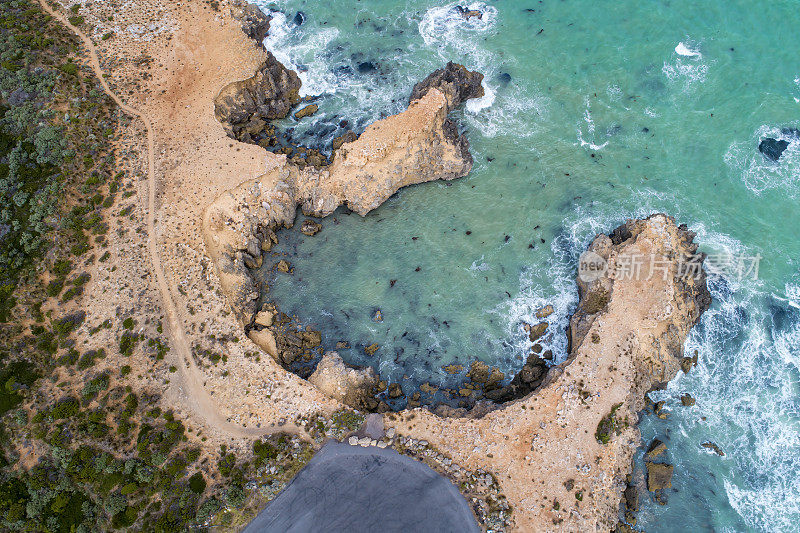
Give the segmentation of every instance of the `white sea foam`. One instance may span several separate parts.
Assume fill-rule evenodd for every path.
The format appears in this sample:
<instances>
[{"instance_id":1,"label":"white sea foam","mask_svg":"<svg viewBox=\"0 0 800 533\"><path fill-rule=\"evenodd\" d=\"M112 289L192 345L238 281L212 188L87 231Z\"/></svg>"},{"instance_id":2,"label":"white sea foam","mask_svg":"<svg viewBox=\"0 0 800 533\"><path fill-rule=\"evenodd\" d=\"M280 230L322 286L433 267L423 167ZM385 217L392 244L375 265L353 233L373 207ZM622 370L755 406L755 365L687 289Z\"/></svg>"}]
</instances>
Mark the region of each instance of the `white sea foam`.
<instances>
[{"instance_id":1,"label":"white sea foam","mask_svg":"<svg viewBox=\"0 0 800 533\"><path fill-rule=\"evenodd\" d=\"M800 90L800 76L796 77L793 80L795 84ZM796 96L793 96L793 98L796 103L800 103L800 98Z\"/></svg>"},{"instance_id":2,"label":"white sea foam","mask_svg":"<svg viewBox=\"0 0 800 533\"><path fill-rule=\"evenodd\" d=\"M596 151L605 148L608 144L609 140L601 144L595 144L595 125L591 113L590 101L588 97L586 99L586 108L584 112L583 119L586 126L586 135L590 140L585 140L583 129L580 124L577 128L577 136L581 147L585 147L587 146L592 150Z\"/></svg>"},{"instance_id":3,"label":"white sea foam","mask_svg":"<svg viewBox=\"0 0 800 533\"><path fill-rule=\"evenodd\" d=\"M733 143L724 156L724 160L728 167L732 177L741 178L746 187L757 196L768 190L779 189L783 191L791 197L796 197L800 191L800 141L790 136L783 135L780 128L768 125L763 125L752 134L749 139ZM790 143L777 162L770 161L758 151L759 142L766 137L788 140Z\"/></svg>"},{"instance_id":4,"label":"white sea foam","mask_svg":"<svg viewBox=\"0 0 800 533\"><path fill-rule=\"evenodd\" d=\"M674 48L676 53L682 56L691 57L702 58L702 54L699 51L691 49L681 42Z\"/></svg>"},{"instance_id":5,"label":"white sea foam","mask_svg":"<svg viewBox=\"0 0 800 533\"><path fill-rule=\"evenodd\" d=\"M474 115L484 109L491 107L494 102L496 95L494 89L488 86L485 79L482 81L482 86L484 90L484 96L480 98L468 100L466 104L466 110Z\"/></svg>"},{"instance_id":6,"label":"white sea foam","mask_svg":"<svg viewBox=\"0 0 800 533\"><path fill-rule=\"evenodd\" d=\"M788 284L786 286L786 299L792 306L800 308L800 285Z\"/></svg>"},{"instance_id":7,"label":"white sea foam","mask_svg":"<svg viewBox=\"0 0 800 533\"><path fill-rule=\"evenodd\" d=\"M704 56L697 50L699 44L689 41L688 44L681 42L675 47L674 51L677 56L670 61L665 61L662 68L662 72L671 82L675 83L682 84L684 91L688 91L691 87L697 83L701 83L705 81L709 70L709 65L702 60Z\"/></svg>"},{"instance_id":8,"label":"white sea foam","mask_svg":"<svg viewBox=\"0 0 800 533\"><path fill-rule=\"evenodd\" d=\"M477 113L469 112L464 115L464 122L472 128L480 132L483 136L491 138L501 135L507 135L513 143L528 146L526 140L538 133L536 124L542 122L548 115L548 100L540 96L526 96L521 89L514 85L509 85L509 89L492 96L492 104L488 107L484 107ZM467 101L467 110L470 111L470 101Z\"/></svg>"},{"instance_id":9,"label":"white sea foam","mask_svg":"<svg viewBox=\"0 0 800 533\"><path fill-rule=\"evenodd\" d=\"M312 32L296 31L296 25L282 13L278 11L270 11L272 17L269 33L264 42L265 47L282 63L288 68L297 72L302 84L300 91L301 96L312 95L330 94L335 93L339 84L335 75L331 71L325 52L330 44L338 37L340 31L336 28L326 28Z\"/></svg>"},{"instance_id":10,"label":"white sea foam","mask_svg":"<svg viewBox=\"0 0 800 533\"><path fill-rule=\"evenodd\" d=\"M473 39L464 38L471 34L487 31L494 27L497 16L497 9L482 2L474 2L465 7L470 10L480 11L483 16L465 18L456 7L464 4L455 3L431 8L426 11L418 25L419 32L427 46L436 46L443 58L447 58L447 51L442 49L442 46L455 48L470 55L482 55L479 48L470 43Z\"/></svg>"},{"instance_id":11,"label":"white sea foam","mask_svg":"<svg viewBox=\"0 0 800 533\"><path fill-rule=\"evenodd\" d=\"M800 416L796 374L800 367L800 313L789 311L778 324L771 315L769 305L771 296L760 280L735 280L711 277L708 282L714 303L690 334L685 347L688 354L697 351L701 363L688 374L679 376L653 399L666 399L669 405L677 405L679 395L688 391L702 407L702 421L695 410L672 408L670 427L699 445L680 459L691 464L694 472L705 465L725 489L725 494L731 506L741 517L747 528L762 531L792 531L800 517L800 479L796 474L800 469ZM729 251L733 253L753 253L737 240L698 226L696 230L703 249ZM700 444L711 438L727 454L724 458L707 454ZM800 297L800 287L795 283L787 283L785 300L792 301ZM680 491L685 481L676 477L672 483ZM728 461L733 464L723 469L720 464Z\"/></svg>"},{"instance_id":12,"label":"white sea foam","mask_svg":"<svg viewBox=\"0 0 800 533\"><path fill-rule=\"evenodd\" d=\"M484 260L483 254L480 259L473 261L471 265L468 270L472 271L483 272L489 270L491 267Z\"/></svg>"}]
</instances>

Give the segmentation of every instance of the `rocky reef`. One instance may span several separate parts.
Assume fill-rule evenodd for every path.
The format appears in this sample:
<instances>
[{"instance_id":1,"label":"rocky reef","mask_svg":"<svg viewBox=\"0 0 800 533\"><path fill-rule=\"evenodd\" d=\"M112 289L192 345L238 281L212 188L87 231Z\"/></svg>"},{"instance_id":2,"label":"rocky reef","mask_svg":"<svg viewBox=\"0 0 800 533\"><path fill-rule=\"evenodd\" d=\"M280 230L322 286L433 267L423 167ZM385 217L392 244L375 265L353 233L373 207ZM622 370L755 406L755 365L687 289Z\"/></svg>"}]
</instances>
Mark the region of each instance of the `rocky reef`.
<instances>
[{"instance_id":1,"label":"rocky reef","mask_svg":"<svg viewBox=\"0 0 800 533\"><path fill-rule=\"evenodd\" d=\"M793 127L785 127L781 129L781 138L766 137L759 142L758 149L767 159L774 162L778 162L784 152L792 142L796 142L800 141L800 129Z\"/></svg>"}]
</instances>

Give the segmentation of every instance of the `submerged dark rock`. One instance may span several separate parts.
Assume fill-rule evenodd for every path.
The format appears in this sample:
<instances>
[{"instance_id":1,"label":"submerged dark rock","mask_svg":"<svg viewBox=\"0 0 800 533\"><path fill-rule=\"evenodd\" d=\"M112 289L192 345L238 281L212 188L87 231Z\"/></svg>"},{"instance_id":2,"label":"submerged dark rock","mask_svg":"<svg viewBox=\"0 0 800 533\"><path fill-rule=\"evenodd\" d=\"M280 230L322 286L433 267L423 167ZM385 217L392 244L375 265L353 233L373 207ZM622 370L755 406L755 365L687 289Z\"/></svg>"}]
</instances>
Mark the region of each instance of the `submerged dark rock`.
<instances>
[{"instance_id":1,"label":"submerged dark rock","mask_svg":"<svg viewBox=\"0 0 800 533\"><path fill-rule=\"evenodd\" d=\"M700 446L706 449L710 450L714 453L720 456L725 456L725 454L719 446L715 443L711 441L707 441L700 444Z\"/></svg>"},{"instance_id":2,"label":"submerged dark rock","mask_svg":"<svg viewBox=\"0 0 800 533\"><path fill-rule=\"evenodd\" d=\"M366 61L358 64L357 68L359 73L370 73L376 71L377 69L376 65L370 61Z\"/></svg>"},{"instance_id":3,"label":"submerged dark rock","mask_svg":"<svg viewBox=\"0 0 800 533\"><path fill-rule=\"evenodd\" d=\"M791 137L797 140L800 140L800 129L793 127L785 127L787 128L782 128L781 132L783 136Z\"/></svg>"},{"instance_id":4,"label":"submerged dark rock","mask_svg":"<svg viewBox=\"0 0 800 533\"><path fill-rule=\"evenodd\" d=\"M658 463L646 462L647 476L647 487L649 491L653 492L667 488L671 488L671 481L674 469L673 465Z\"/></svg>"},{"instance_id":5,"label":"submerged dark rock","mask_svg":"<svg viewBox=\"0 0 800 533\"><path fill-rule=\"evenodd\" d=\"M647 451L645 454L645 459L652 460L657 458L667 451L667 446L663 442L658 439L654 439L649 446Z\"/></svg>"},{"instance_id":6,"label":"submerged dark rock","mask_svg":"<svg viewBox=\"0 0 800 533\"><path fill-rule=\"evenodd\" d=\"M787 141L782 139L766 138L759 143L758 150L768 159L777 162L790 143Z\"/></svg>"},{"instance_id":7,"label":"submerged dark rock","mask_svg":"<svg viewBox=\"0 0 800 533\"><path fill-rule=\"evenodd\" d=\"M298 26L302 25L305 21L306 20L306 16L303 11L298 11L294 17L293 22Z\"/></svg>"}]
</instances>

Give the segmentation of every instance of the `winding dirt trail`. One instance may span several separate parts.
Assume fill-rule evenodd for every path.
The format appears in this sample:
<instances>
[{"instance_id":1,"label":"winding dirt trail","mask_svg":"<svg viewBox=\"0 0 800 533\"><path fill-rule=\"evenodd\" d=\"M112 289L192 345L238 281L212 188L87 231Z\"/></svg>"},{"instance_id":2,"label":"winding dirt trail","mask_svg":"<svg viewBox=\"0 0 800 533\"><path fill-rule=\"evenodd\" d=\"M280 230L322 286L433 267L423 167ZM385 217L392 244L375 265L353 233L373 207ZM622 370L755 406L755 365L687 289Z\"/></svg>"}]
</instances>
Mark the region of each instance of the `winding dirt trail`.
<instances>
[{"instance_id":1,"label":"winding dirt trail","mask_svg":"<svg viewBox=\"0 0 800 533\"><path fill-rule=\"evenodd\" d=\"M204 388L202 375L191 354L190 345L186 338L172 294L172 290L166 279L158 249L156 229L156 188L157 182L154 157L155 139L155 131L152 121L145 113L123 102L107 83L100 65L97 49L91 39L50 6L46 0L38 0L43 10L76 35L83 43L86 49L90 65L106 94L127 114L142 121L146 127L147 145L148 188L147 230L148 234L148 249L153 270L155 274L165 316L167 320L167 335L182 364L177 375L180 381L177 385L173 377L173 383L177 388L179 396L190 409L210 428L225 437L250 438L281 432L295 434L310 440L305 430L289 423L279 427L261 428L247 428L230 422L221 415L217 409L214 401Z\"/></svg>"}]
</instances>

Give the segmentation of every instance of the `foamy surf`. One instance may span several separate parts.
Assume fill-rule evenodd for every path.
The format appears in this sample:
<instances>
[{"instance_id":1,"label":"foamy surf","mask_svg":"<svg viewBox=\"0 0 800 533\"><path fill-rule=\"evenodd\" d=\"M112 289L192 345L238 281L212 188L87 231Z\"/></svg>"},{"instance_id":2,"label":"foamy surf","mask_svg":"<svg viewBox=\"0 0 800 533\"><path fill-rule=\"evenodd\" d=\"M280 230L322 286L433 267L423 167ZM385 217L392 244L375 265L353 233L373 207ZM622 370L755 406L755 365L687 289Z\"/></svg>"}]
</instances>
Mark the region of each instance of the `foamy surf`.
<instances>
[{"instance_id":1,"label":"foamy surf","mask_svg":"<svg viewBox=\"0 0 800 533\"><path fill-rule=\"evenodd\" d=\"M749 529L767 531L789 531L800 517L800 482L795 474L800 468L800 411L798 407L795 374L800 366L800 313L769 303L771 299L790 303L800 295L797 284L786 284L786 299L766 290L763 280L710 276L708 282L714 303L690 334L684 347L687 353L698 352L699 364L688 374L682 373L663 390L650 395L654 401L665 400L670 414L666 431L682 434L681 444L695 441L675 456L676 466L673 487L679 492L706 489L697 485L699 475L712 488L722 485L728 503ZM693 226L702 250L712 253L753 254L758 252L727 235L707 230L703 224ZM690 393L697 400L696 409L680 406L680 395ZM657 516L646 511L640 514L640 524L648 530ZM710 438L726 455L721 457L700 445ZM775 313L783 316L782 320L775 320ZM729 460L732 466L722 467Z\"/></svg>"},{"instance_id":2,"label":"foamy surf","mask_svg":"<svg viewBox=\"0 0 800 533\"><path fill-rule=\"evenodd\" d=\"M744 184L754 195L759 196L766 191L776 189L781 191L793 198L797 196L800 191L800 142L794 136L783 134L782 128L770 125L762 125L748 139L731 144L724 157L724 161L728 167L733 179L740 179ZM760 141L768 137L786 140L789 144L777 162L769 160L757 150Z\"/></svg>"},{"instance_id":3,"label":"foamy surf","mask_svg":"<svg viewBox=\"0 0 800 533\"><path fill-rule=\"evenodd\" d=\"M465 47L468 43L464 41L462 32L485 32L494 26L497 15L497 9L482 2L474 2L466 6L458 3L452 3L444 6L434 7L427 10L418 25L419 32L427 46L439 44L455 45L461 47ZM467 17L459 11L458 7L464 7L468 10L481 12L481 16Z\"/></svg>"},{"instance_id":4,"label":"foamy surf","mask_svg":"<svg viewBox=\"0 0 800 533\"><path fill-rule=\"evenodd\" d=\"M265 47L282 63L288 68L297 72L302 84L300 91L300 96L312 96L336 93L338 84L336 78L330 71L329 64L324 53L329 46L339 35L339 30L335 28L328 28L312 32L298 31L296 26L293 22L289 21L284 13L277 11L268 11L272 17L269 33L264 42Z\"/></svg>"},{"instance_id":5,"label":"foamy surf","mask_svg":"<svg viewBox=\"0 0 800 533\"><path fill-rule=\"evenodd\" d=\"M527 96L514 85L509 85L509 89L496 94L491 88L491 96L484 96L480 102L470 105L473 100L467 102L467 112L464 117L464 122L474 130L480 132L484 137L491 138L501 135L506 135L512 143L520 145L530 150L530 146L527 140L538 133L537 125L547 116L548 100L540 96Z\"/></svg>"},{"instance_id":6,"label":"foamy surf","mask_svg":"<svg viewBox=\"0 0 800 533\"><path fill-rule=\"evenodd\" d=\"M579 124L577 131L578 140L581 147L588 147L592 150L600 150L604 148L608 145L609 141L607 141L601 144L597 144L594 142L595 132L595 124L591 114L589 98L586 98L586 108L584 112L583 119L586 126L588 141L584 137L583 128Z\"/></svg>"},{"instance_id":7,"label":"foamy surf","mask_svg":"<svg viewBox=\"0 0 800 533\"><path fill-rule=\"evenodd\" d=\"M702 58L702 54L698 51L690 48L686 46L682 41L675 48L675 52L679 55L687 57L691 57Z\"/></svg>"},{"instance_id":8,"label":"foamy surf","mask_svg":"<svg viewBox=\"0 0 800 533\"><path fill-rule=\"evenodd\" d=\"M662 72L669 81L683 84L683 91L689 90L695 84L705 82L709 68L708 64L702 61L703 57L701 53L697 49L698 45L691 43L688 45L683 42L679 42L674 51L677 56L672 62L665 61L662 68Z\"/></svg>"},{"instance_id":9,"label":"foamy surf","mask_svg":"<svg viewBox=\"0 0 800 533\"><path fill-rule=\"evenodd\" d=\"M485 77L482 84L484 91L484 96L480 98L467 100L466 109L469 113L475 114L487 108L491 107L494 102L496 94L494 90L486 84Z\"/></svg>"}]
</instances>

